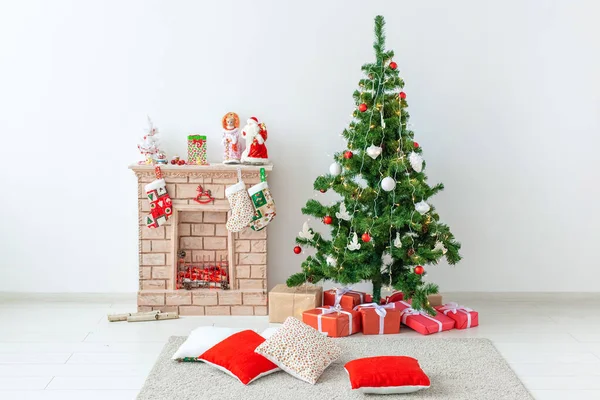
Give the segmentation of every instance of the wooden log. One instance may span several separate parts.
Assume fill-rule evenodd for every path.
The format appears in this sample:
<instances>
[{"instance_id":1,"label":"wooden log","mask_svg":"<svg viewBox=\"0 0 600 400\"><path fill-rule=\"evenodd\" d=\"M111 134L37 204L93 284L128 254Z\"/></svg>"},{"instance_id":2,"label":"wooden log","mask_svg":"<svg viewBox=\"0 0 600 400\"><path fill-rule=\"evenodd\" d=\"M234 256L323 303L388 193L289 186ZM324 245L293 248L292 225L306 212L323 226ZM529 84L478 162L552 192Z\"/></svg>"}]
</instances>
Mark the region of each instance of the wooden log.
<instances>
[{"instance_id":1,"label":"wooden log","mask_svg":"<svg viewBox=\"0 0 600 400\"><path fill-rule=\"evenodd\" d=\"M140 312L133 313L113 314L109 314L107 317L109 322L127 321L128 317L134 316L149 315L155 316L155 315L160 313L160 310L154 310L156 311Z\"/></svg>"},{"instance_id":2,"label":"wooden log","mask_svg":"<svg viewBox=\"0 0 600 400\"><path fill-rule=\"evenodd\" d=\"M134 315L127 317L127 322L142 322L160 320L175 319L180 318L178 314L174 312L169 312L165 313L158 313L151 315Z\"/></svg>"}]
</instances>

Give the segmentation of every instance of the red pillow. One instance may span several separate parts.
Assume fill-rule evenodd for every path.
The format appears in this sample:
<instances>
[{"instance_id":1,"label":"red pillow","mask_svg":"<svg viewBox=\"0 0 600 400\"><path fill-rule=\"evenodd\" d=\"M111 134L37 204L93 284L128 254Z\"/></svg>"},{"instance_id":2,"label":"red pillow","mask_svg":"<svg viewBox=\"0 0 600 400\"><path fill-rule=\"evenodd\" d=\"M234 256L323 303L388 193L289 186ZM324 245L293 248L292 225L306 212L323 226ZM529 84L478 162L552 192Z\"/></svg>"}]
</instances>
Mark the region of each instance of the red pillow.
<instances>
[{"instance_id":1,"label":"red pillow","mask_svg":"<svg viewBox=\"0 0 600 400\"><path fill-rule=\"evenodd\" d=\"M277 366L260 354L255 353L255 349L266 340L254 331L246 330L230 336L217 344L202 354L198 359L203 361L221 370L226 373L235 377L242 383L246 385L259 378L279 370Z\"/></svg>"},{"instance_id":2,"label":"red pillow","mask_svg":"<svg viewBox=\"0 0 600 400\"><path fill-rule=\"evenodd\" d=\"M418 361L413 358L405 356L381 356L357 359L349 362L345 365L351 384L352 390L358 390L364 393L386 394L401 393L409 393L430 387L430 380L420 367Z\"/></svg>"}]
</instances>

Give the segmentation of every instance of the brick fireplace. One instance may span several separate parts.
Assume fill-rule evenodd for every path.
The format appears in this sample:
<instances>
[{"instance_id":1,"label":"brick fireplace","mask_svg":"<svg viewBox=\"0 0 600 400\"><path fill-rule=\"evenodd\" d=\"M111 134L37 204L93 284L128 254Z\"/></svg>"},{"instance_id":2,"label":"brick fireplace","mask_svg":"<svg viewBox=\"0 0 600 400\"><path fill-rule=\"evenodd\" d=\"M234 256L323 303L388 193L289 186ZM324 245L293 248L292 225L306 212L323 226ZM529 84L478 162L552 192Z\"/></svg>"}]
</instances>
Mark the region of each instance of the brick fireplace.
<instances>
[{"instance_id":1,"label":"brick fireplace","mask_svg":"<svg viewBox=\"0 0 600 400\"><path fill-rule=\"evenodd\" d=\"M150 210L144 187L155 179L153 165L130 165L138 180L139 276L138 311L158 310L165 311L177 311L181 315L267 315L267 228L257 232L249 228L237 233L230 233L225 227L230 205L225 197L225 188L237 182L237 169L241 167L243 180L248 187L260 182L260 167L215 164L206 166L160 166L167 185L167 190L173 202L173 214L166 224L157 228L146 228L144 217ZM177 287L178 253L181 249L185 251L185 261L194 264L208 260L225 262L230 286L228 290L217 288L196 288L189 290ZM215 200L208 204L200 204L195 201L198 185L211 192ZM264 165L267 175L273 165Z\"/></svg>"}]
</instances>

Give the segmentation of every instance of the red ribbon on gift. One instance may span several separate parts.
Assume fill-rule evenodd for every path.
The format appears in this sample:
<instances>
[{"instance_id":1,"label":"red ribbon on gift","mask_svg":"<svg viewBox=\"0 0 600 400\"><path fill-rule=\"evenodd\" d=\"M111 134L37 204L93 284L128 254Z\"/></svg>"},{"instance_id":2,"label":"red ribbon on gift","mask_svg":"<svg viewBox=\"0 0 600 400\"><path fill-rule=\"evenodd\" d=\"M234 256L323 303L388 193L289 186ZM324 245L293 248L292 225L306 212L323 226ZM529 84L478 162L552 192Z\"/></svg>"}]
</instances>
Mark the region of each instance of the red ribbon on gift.
<instances>
[{"instance_id":1,"label":"red ribbon on gift","mask_svg":"<svg viewBox=\"0 0 600 400\"><path fill-rule=\"evenodd\" d=\"M202 139L192 139L192 143L195 144L199 144L201 146L204 142L204 140Z\"/></svg>"}]
</instances>

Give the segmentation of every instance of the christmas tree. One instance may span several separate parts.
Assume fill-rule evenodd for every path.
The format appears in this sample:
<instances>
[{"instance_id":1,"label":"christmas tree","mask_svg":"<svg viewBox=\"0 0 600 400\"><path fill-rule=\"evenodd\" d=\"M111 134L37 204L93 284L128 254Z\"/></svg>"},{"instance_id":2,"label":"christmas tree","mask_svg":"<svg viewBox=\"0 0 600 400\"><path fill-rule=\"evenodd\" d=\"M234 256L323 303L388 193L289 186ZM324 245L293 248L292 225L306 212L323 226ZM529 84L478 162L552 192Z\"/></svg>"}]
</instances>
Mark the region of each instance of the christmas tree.
<instances>
[{"instance_id":1,"label":"christmas tree","mask_svg":"<svg viewBox=\"0 0 600 400\"><path fill-rule=\"evenodd\" d=\"M443 223L428 199L443 189L443 185L428 186L424 170L425 164L421 156L422 150L408 126L409 115L406 95L402 90L404 83L393 60L394 52L385 49L384 18L378 15L375 19L375 62L363 65L364 78L359 81L359 88L353 95L356 105L352 121L342 135L347 140L347 149L335 154L330 173L316 178L313 188L323 193L331 189L343 198L328 206L315 199L308 200L302 212L331 226L331 240L312 230L307 221L296 240L295 254L302 253L302 247L313 247L317 251L302 262L302 271L291 276L287 281L288 286L297 286L307 282L316 283L327 279L346 285L366 281L372 281L374 302L380 301L382 286L402 291L406 298L411 298L413 307L433 312L427 301L427 295L438 293L438 286L424 281L425 271L423 265L435 264L444 256L451 265L462 259L459 254L460 244L456 241L448 226Z\"/></svg>"}]
</instances>

